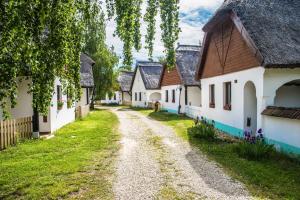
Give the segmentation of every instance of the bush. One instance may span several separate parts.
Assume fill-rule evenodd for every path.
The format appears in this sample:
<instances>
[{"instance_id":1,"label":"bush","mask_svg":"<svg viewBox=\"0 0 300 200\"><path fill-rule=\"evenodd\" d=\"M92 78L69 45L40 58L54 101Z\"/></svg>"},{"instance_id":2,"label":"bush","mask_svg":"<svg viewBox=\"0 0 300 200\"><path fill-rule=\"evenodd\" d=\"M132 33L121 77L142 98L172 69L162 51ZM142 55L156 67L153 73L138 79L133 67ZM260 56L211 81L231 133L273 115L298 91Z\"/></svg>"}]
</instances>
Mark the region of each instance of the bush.
<instances>
[{"instance_id":1,"label":"bush","mask_svg":"<svg viewBox=\"0 0 300 200\"><path fill-rule=\"evenodd\" d=\"M190 128L188 128L188 133L191 137L205 139L215 139L216 137L216 133L213 125L205 123L199 123L194 126Z\"/></svg>"},{"instance_id":2,"label":"bush","mask_svg":"<svg viewBox=\"0 0 300 200\"><path fill-rule=\"evenodd\" d=\"M240 157L242 157L251 160L259 160L267 158L269 158L272 152L275 152L274 146L266 143L262 134L262 130L260 128L256 136L251 135L249 132L245 132L244 135L244 140L236 145L234 149Z\"/></svg>"},{"instance_id":3,"label":"bush","mask_svg":"<svg viewBox=\"0 0 300 200\"><path fill-rule=\"evenodd\" d=\"M274 152L274 148L273 145L266 144L265 142L261 141L259 141L255 143L250 143L246 141L243 141L235 146L235 150L239 156L250 160L259 160L267 158L269 158L272 152Z\"/></svg>"}]
</instances>

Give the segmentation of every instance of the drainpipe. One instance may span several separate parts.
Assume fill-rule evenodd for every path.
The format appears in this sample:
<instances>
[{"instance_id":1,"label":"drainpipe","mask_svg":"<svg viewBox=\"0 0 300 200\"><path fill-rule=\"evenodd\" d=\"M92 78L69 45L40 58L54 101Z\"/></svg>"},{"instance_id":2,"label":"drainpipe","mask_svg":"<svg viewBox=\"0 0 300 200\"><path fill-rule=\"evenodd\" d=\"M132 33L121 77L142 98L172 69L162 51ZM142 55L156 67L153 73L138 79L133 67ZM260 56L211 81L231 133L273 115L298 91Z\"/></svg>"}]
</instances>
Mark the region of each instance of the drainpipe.
<instances>
[{"instance_id":1,"label":"drainpipe","mask_svg":"<svg viewBox=\"0 0 300 200\"><path fill-rule=\"evenodd\" d=\"M181 97L182 87L180 84L179 89L180 93L179 94L179 101L178 110L178 114L180 114L181 107L180 103L181 105L180 99L181 101Z\"/></svg>"},{"instance_id":2,"label":"drainpipe","mask_svg":"<svg viewBox=\"0 0 300 200\"><path fill-rule=\"evenodd\" d=\"M32 120L33 134L33 138L39 138L39 114L37 110L38 109L34 107L33 112Z\"/></svg>"}]
</instances>

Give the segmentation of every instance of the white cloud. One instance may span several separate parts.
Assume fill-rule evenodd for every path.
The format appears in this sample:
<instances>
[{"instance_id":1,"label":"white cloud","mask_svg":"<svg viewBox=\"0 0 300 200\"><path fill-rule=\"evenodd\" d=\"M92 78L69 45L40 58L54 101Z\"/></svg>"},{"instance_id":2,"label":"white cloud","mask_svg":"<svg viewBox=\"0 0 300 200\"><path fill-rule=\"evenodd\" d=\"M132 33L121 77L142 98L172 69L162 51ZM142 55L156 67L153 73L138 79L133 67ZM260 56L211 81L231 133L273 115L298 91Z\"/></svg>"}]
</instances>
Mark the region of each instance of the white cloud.
<instances>
[{"instance_id":1,"label":"white cloud","mask_svg":"<svg viewBox=\"0 0 300 200\"><path fill-rule=\"evenodd\" d=\"M199 16L203 12L195 12L199 9L206 10L213 13L215 9L220 6L223 0L180 0L180 12L185 14L180 21L179 25L182 31L179 35L179 39L178 42L182 44L199 44L200 40L202 42L203 35L202 28L204 24L203 20L199 20ZM107 44L110 46L114 46L116 51L119 56L122 56L122 48L123 44L118 37L112 37L116 26L115 22L112 20L107 22L106 33L107 31ZM164 47L161 38L160 19L158 16L156 26L156 34L154 44L154 50L153 55L154 59L160 56L163 56ZM148 51L144 48L145 44L144 40L146 33L146 23L142 22L141 24L142 44L142 49L138 52L134 51L133 54L135 60L148 60ZM145 13L146 3L143 4L142 12Z\"/></svg>"}]
</instances>

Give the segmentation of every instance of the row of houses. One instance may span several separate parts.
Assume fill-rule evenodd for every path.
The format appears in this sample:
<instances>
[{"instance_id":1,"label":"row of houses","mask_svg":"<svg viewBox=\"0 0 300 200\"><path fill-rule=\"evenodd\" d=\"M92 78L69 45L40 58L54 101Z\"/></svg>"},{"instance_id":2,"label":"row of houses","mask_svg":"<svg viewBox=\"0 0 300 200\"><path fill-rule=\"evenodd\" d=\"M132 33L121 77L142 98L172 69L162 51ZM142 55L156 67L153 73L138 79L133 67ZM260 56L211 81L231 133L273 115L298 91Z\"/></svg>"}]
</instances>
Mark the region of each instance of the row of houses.
<instances>
[{"instance_id":1,"label":"row of houses","mask_svg":"<svg viewBox=\"0 0 300 200\"><path fill-rule=\"evenodd\" d=\"M116 102L128 104L129 96L131 96L131 106L148 107L158 101L162 109L172 113L185 114L193 118L203 118L214 123L216 128L233 136L242 137L245 130L255 134L258 129L262 129L267 140L281 150L300 154L300 16L300 6L299 1L289 1L275 0L271 1L259 0L226 0L203 28L205 34L202 47L189 45L178 45L176 52L176 65L170 70L156 62L137 62L135 72L121 72L119 80L121 88L116 94L119 98Z\"/></svg>"},{"instance_id":2,"label":"row of houses","mask_svg":"<svg viewBox=\"0 0 300 200\"><path fill-rule=\"evenodd\" d=\"M33 123L36 127L33 128L37 138L41 134L47 134L52 133L67 124L74 121L76 117L81 117L85 116L89 112L91 100L93 95L94 81L93 76L93 72L92 68L95 63L90 57L83 53L80 55L81 67L80 72L81 96L81 100L71 105L68 101L68 96L62 84L58 78L55 79L54 86L54 91L52 95L51 103L49 106L48 114L46 116L42 115L38 115L38 119ZM9 111L12 119L17 119L26 118L34 116L34 113L32 105L32 94L28 92L29 90L29 85L31 85L31 77L19 77L18 86L18 91L17 102L16 106ZM0 111L0 121L5 119L3 119L1 108Z\"/></svg>"}]
</instances>

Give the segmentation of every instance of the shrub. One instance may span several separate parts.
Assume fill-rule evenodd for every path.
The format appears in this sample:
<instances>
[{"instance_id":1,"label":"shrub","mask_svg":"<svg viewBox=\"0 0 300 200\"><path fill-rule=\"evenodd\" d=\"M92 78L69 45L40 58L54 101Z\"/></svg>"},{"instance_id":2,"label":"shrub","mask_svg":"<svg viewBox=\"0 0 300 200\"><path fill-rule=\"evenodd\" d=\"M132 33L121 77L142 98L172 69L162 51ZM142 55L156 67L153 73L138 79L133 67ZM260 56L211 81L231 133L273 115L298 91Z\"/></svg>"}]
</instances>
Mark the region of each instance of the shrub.
<instances>
[{"instance_id":1,"label":"shrub","mask_svg":"<svg viewBox=\"0 0 300 200\"><path fill-rule=\"evenodd\" d=\"M215 139L216 137L216 133L213 125L207 123L201 122L192 127L188 129L188 133L191 137L205 139Z\"/></svg>"},{"instance_id":2,"label":"shrub","mask_svg":"<svg viewBox=\"0 0 300 200\"><path fill-rule=\"evenodd\" d=\"M243 141L237 144L234 148L238 155L249 160L259 160L267 158L269 158L272 152L276 151L275 150L273 145L270 145L265 142L261 129L259 129L258 134L255 136L250 133L246 131L244 133L244 137Z\"/></svg>"}]
</instances>

